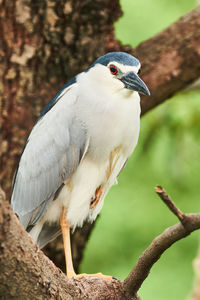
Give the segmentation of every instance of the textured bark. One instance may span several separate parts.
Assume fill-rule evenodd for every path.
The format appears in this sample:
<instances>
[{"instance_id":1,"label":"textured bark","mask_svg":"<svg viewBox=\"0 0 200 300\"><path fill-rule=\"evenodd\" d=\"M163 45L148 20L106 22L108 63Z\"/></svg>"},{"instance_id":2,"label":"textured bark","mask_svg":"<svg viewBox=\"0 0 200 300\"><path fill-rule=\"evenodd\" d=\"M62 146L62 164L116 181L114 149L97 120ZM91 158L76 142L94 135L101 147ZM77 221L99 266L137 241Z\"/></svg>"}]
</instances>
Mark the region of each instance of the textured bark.
<instances>
[{"instance_id":1,"label":"textured bark","mask_svg":"<svg viewBox=\"0 0 200 300\"><path fill-rule=\"evenodd\" d=\"M19 222L17 218L11 210L8 203L3 199L4 198L0 190L0 264L1 268L0 275L0 299L11 300L20 300L22 299L31 300L35 299L40 300L62 300L82 299L95 300L113 299L124 300L140 300L137 296L132 296L126 292L121 281L113 280L114 281L99 278L95 278L69 279L43 254L33 242L31 238Z\"/></svg>"},{"instance_id":2,"label":"textured bark","mask_svg":"<svg viewBox=\"0 0 200 300\"><path fill-rule=\"evenodd\" d=\"M10 1L0 0L0 124L1 135L0 140L0 154L1 160L0 181L9 199L11 188L12 176L27 136L40 112L44 106L61 86L74 75L83 70L99 56L109 51L127 51L137 56L141 60L143 78L151 90L151 97L142 99L142 112L144 113L169 97L179 90L185 87L200 76L200 8L185 16L166 30L138 46L135 50L130 47L121 45L114 37L113 23L121 14L118 0L75 1L71 0L36 1L26 0L16 0ZM82 231L78 230L73 237L73 253L78 266L85 243L92 226L88 226ZM63 265L63 252L57 248L57 255L57 265ZM52 247L46 250L52 253Z\"/></svg>"},{"instance_id":3,"label":"textured bark","mask_svg":"<svg viewBox=\"0 0 200 300\"><path fill-rule=\"evenodd\" d=\"M86 277L78 279L69 279L43 254L33 242L31 238L19 222L19 221L10 208L9 204L5 201L3 192L0 189L0 263L1 267L0 278L0 297L7 300L12 299L40 299L64 299L68 300L75 299L77 300L88 299L94 300L99 299L139 300L137 293L140 287L148 275L152 267L166 250L177 241L187 236L195 230L200 229L200 214L182 214L181 223L175 225L168 228L160 235L155 238L151 244L140 257L132 271L124 281L115 280L111 280L95 277ZM170 204L171 211L177 215ZM173 207L180 212L173 203Z\"/></svg>"}]
</instances>

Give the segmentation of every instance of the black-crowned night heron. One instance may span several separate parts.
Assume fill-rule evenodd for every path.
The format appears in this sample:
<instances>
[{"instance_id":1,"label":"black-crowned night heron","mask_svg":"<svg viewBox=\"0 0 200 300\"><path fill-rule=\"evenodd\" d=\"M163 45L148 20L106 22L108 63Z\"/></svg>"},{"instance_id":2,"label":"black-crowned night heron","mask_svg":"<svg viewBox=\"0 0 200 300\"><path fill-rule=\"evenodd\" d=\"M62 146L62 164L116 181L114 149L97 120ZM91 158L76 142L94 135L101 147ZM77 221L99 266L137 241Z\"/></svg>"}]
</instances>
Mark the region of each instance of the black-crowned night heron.
<instances>
[{"instance_id":1,"label":"black-crowned night heron","mask_svg":"<svg viewBox=\"0 0 200 300\"><path fill-rule=\"evenodd\" d=\"M73 230L78 226L82 226L85 220L94 221L102 208L105 196L110 188L116 181L117 177L137 144L140 125L140 98L138 93L149 95L149 91L147 87L137 74L140 68L140 62L131 55L121 52L113 52L105 55L96 60L87 70L79 74L66 84L49 103L42 113L39 119L33 128L28 139L20 160L15 176L11 203L13 209L19 217L21 222L37 244L41 248L62 232L65 252L67 273L69 277L76 276L71 259L70 236L70 226Z\"/></svg>"}]
</instances>

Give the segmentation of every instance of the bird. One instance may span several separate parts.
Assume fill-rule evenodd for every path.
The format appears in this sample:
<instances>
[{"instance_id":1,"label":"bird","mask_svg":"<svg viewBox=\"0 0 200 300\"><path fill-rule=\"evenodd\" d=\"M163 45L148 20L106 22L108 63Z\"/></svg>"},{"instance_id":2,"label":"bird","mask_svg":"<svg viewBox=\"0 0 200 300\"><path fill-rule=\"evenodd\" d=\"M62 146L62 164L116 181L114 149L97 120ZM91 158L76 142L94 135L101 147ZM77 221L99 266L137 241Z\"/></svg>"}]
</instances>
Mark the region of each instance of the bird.
<instances>
[{"instance_id":1,"label":"bird","mask_svg":"<svg viewBox=\"0 0 200 300\"><path fill-rule=\"evenodd\" d=\"M140 126L140 115L141 111L139 94L150 95L149 89L138 75L141 67L140 61L130 54L123 52L110 52L98 58L91 66L68 81L42 111L27 140L14 175L11 202L11 206L22 224L40 249L62 233L66 265L66 276L75 278L83 275L75 273L72 260L70 238L70 231L82 226L85 221L93 222L101 211L105 197L112 185L116 184L119 174L125 166L138 141ZM105 276L97 272L96 276Z\"/></svg>"}]
</instances>

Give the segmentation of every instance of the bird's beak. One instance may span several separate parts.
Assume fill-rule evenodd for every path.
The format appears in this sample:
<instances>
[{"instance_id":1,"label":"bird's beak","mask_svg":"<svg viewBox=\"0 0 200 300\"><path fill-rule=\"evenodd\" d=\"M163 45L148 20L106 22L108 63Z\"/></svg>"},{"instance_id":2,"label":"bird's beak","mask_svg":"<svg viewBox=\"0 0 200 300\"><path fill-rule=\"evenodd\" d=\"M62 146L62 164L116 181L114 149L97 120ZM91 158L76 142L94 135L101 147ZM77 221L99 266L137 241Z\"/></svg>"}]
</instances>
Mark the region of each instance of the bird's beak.
<instances>
[{"instance_id":1,"label":"bird's beak","mask_svg":"<svg viewBox=\"0 0 200 300\"><path fill-rule=\"evenodd\" d=\"M124 83L125 87L125 88L136 91L144 95L146 95L150 96L150 92L146 85L135 72L128 72L123 76L119 79Z\"/></svg>"}]
</instances>

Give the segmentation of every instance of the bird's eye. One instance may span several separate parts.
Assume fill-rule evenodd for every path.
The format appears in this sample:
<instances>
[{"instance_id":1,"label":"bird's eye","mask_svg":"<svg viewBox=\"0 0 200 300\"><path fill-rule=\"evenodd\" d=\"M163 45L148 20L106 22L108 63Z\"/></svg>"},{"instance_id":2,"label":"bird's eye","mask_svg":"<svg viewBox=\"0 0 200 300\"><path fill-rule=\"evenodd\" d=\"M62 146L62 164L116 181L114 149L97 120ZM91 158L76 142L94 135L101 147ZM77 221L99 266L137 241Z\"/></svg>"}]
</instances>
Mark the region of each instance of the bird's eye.
<instances>
[{"instance_id":1,"label":"bird's eye","mask_svg":"<svg viewBox=\"0 0 200 300\"><path fill-rule=\"evenodd\" d=\"M118 70L116 66L115 65L111 65L109 66L110 72L114 75L116 75L118 72Z\"/></svg>"},{"instance_id":2,"label":"bird's eye","mask_svg":"<svg viewBox=\"0 0 200 300\"><path fill-rule=\"evenodd\" d=\"M139 69L137 74L139 75L141 73L141 69Z\"/></svg>"}]
</instances>

